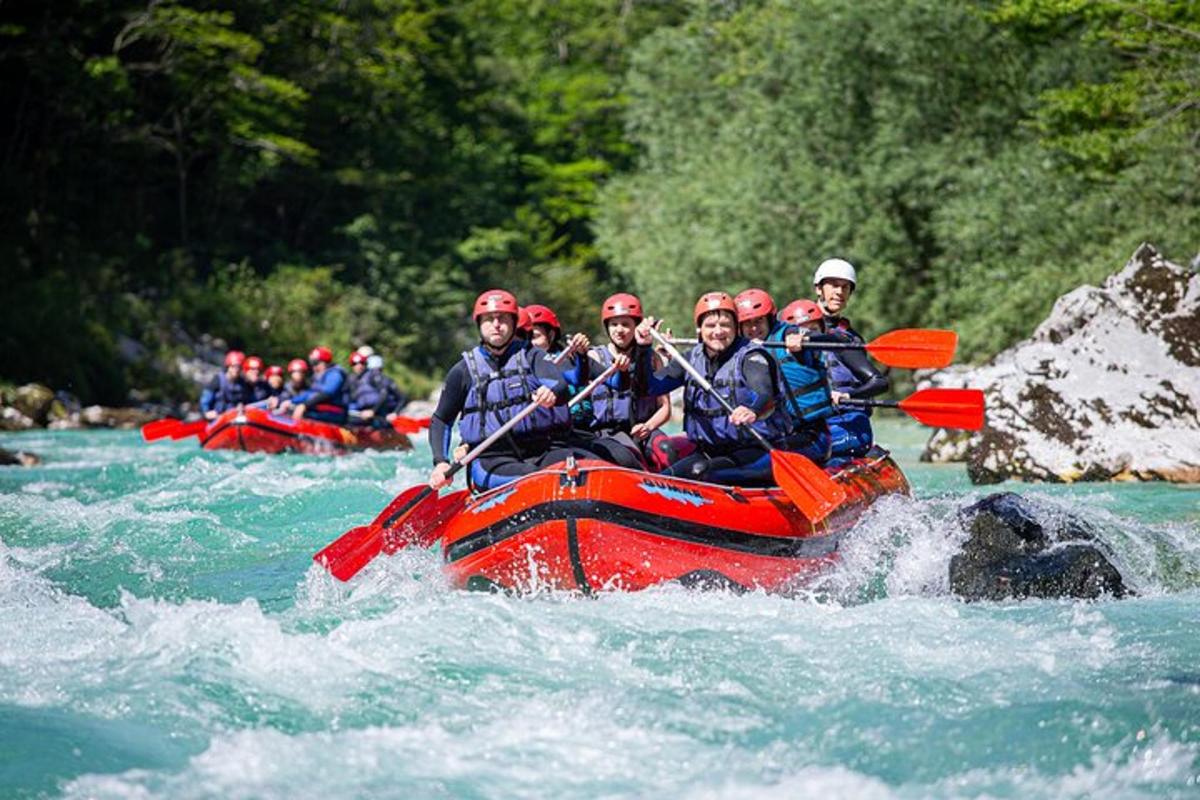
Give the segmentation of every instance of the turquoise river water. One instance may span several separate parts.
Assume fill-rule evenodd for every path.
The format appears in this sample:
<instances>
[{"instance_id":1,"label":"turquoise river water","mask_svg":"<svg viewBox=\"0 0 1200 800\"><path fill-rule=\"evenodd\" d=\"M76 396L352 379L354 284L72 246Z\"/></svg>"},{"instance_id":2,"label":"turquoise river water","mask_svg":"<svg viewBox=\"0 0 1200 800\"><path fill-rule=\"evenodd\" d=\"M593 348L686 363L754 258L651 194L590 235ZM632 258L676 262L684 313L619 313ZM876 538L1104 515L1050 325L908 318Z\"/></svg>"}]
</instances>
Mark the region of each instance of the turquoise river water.
<instances>
[{"instance_id":1,"label":"turquoise river water","mask_svg":"<svg viewBox=\"0 0 1200 800\"><path fill-rule=\"evenodd\" d=\"M965 604L948 595L947 563L964 535L954 520L955 509L991 491L970 486L961 467L916 464L922 434L914 427L888 422L880 438L895 445L914 484L914 498L886 498L846 539L842 569L800 598L692 592L678 588L586 598L547 592L525 598L455 591L444 584L434 550L380 558L349 584L339 584L312 565L311 554L350 526L368 521L398 491L422 479L429 450L332 458L202 453L193 441L144 445L135 432L40 432L0 436L0 447L31 449L46 459L39 467L0 469L0 798L678 797L711 798L1197 797L1200 789L1200 489L1165 485L1015 486L1054 513L1069 510L1097 526L1139 596L1125 601Z\"/></svg>"}]
</instances>

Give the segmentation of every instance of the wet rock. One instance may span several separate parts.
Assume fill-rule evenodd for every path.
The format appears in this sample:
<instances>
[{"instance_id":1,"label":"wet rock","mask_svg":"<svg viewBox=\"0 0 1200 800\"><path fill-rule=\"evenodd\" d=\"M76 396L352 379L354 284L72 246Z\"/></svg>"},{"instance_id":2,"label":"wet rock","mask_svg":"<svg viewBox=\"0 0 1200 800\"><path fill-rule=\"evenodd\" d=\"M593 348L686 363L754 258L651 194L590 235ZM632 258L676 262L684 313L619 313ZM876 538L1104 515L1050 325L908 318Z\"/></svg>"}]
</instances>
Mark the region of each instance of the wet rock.
<instances>
[{"instance_id":1,"label":"wet rock","mask_svg":"<svg viewBox=\"0 0 1200 800\"><path fill-rule=\"evenodd\" d=\"M80 412L80 421L84 427L130 429L137 428L157 418L157 415L153 412L137 408L112 408L100 406L88 406Z\"/></svg>"},{"instance_id":2,"label":"wet rock","mask_svg":"<svg viewBox=\"0 0 1200 800\"><path fill-rule=\"evenodd\" d=\"M0 407L0 430L11 431L27 430L35 426L34 421L30 418L16 409L10 406Z\"/></svg>"},{"instance_id":3,"label":"wet rock","mask_svg":"<svg viewBox=\"0 0 1200 800\"><path fill-rule=\"evenodd\" d=\"M1060 482L1084 480L1160 480L1200 483L1200 275L1164 259L1150 244L1141 245L1122 271L1108 278L1102 287L1083 286L1058 299L1052 312L1030 338L1001 353L984 367L948 369L925 379L923 385L983 388L987 398L987 426L965 440L958 434L939 430L930 438L922 458L931 462L966 460L970 480L984 485L1011 478Z\"/></svg>"},{"instance_id":4,"label":"wet rock","mask_svg":"<svg viewBox=\"0 0 1200 800\"><path fill-rule=\"evenodd\" d=\"M22 451L13 452L0 447L0 466L20 466L29 467L37 465L41 463L41 458L32 452Z\"/></svg>"},{"instance_id":5,"label":"wet rock","mask_svg":"<svg viewBox=\"0 0 1200 800\"><path fill-rule=\"evenodd\" d=\"M966 600L992 600L1070 597L1092 599L1107 595L1119 598L1131 593L1090 527L1080 520L1066 515L1046 513L1015 493L1004 493L989 496L959 512L959 520L971 534L960 553L950 560L950 590Z\"/></svg>"},{"instance_id":6,"label":"wet rock","mask_svg":"<svg viewBox=\"0 0 1200 800\"><path fill-rule=\"evenodd\" d=\"M19 387L12 391L6 399L8 405L15 409L23 415L33 421L34 425L40 426L45 424L54 399L54 392L49 388L40 384L30 383Z\"/></svg>"}]
</instances>

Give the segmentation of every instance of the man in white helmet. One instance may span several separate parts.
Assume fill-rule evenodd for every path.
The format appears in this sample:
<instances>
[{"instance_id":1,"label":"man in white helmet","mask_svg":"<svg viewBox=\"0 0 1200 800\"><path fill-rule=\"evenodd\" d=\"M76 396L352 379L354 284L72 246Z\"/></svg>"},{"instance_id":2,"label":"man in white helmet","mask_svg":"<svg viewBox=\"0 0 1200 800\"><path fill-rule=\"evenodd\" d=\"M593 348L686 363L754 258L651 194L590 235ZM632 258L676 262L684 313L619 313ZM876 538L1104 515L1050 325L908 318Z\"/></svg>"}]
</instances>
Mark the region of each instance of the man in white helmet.
<instances>
[{"instance_id":1,"label":"man in white helmet","mask_svg":"<svg viewBox=\"0 0 1200 800\"><path fill-rule=\"evenodd\" d=\"M873 445L873 433L870 422L870 409L851 407L851 401L871 398L889 389L889 379L875 368L864 351L858 350L827 351L824 355L832 389L832 398L837 410L827 421L831 436L831 457L851 457L865 454ZM853 265L844 259L833 258L823 261L817 268L813 280L816 297L824 313L823 321L826 332L840 335L845 341L861 343L865 341L852 327L843 313L857 285L857 274Z\"/></svg>"}]
</instances>

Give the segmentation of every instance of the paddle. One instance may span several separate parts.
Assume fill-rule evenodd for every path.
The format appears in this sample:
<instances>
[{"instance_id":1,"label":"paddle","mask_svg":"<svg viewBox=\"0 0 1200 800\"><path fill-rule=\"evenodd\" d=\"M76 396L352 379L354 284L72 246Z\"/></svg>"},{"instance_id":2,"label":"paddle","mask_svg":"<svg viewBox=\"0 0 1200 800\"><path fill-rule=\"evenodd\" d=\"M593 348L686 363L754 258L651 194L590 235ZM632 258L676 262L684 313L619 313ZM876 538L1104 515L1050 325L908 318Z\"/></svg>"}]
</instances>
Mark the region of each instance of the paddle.
<instances>
[{"instance_id":1,"label":"paddle","mask_svg":"<svg viewBox=\"0 0 1200 800\"><path fill-rule=\"evenodd\" d=\"M772 471L776 482L788 497L811 522L815 523L823 519L843 502L846 496L845 489L829 477L825 471L803 455L777 449L752 427L745 427L771 455ZM734 409L726 399L716 392L709 381L664 337L655 328L649 328L650 333L658 344L707 392L717 399L727 412L732 414Z\"/></svg>"},{"instance_id":2,"label":"paddle","mask_svg":"<svg viewBox=\"0 0 1200 800\"><path fill-rule=\"evenodd\" d=\"M927 426L968 430L979 430L984 424L984 393L977 389L955 389L931 388L918 391L901 401L853 399L842 401L841 406L898 408L919 422Z\"/></svg>"},{"instance_id":3,"label":"paddle","mask_svg":"<svg viewBox=\"0 0 1200 800\"><path fill-rule=\"evenodd\" d=\"M389 553L413 543L433 544L433 534L457 508L457 504L439 500L437 491L428 485L411 487L398 495L371 524L353 528L313 556L315 562L323 564L335 578L346 582L380 553L387 543ZM531 403L450 467L445 476L448 481L460 470L469 464L538 408L539 404ZM615 363L599 375L567 402L568 407L583 400L616 371ZM456 492L448 497L462 496Z\"/></svg>"},{"instance_id":4,"label":"paddle","mask_svg":"<svg viewBox=\"0 0 1200 800\"><path fill-rule=\"evenodd\" d=\"M171 432L170 437L173 440L179 440L190 436L202 434L208 426L210 421L206 419L202 419L185 423L181 423Z\"/></svg>"},{"instance_id":5,"label":"paddle","mask_svg":"<svg viewBox=\"0 0 1200 800\"><path fill-rule=\"evenodd\" d=\"M405 434L418 433L422 430L428 428L431 421L431 417L416 417L398 416L389 424L396 432ZM359 420L363 420L362 411L353 409L348 412L348 416L353 419Z\"/></svg>"},{"instance_id":6,"label":"paddle","mask_svg":"<svg viewBox=\"0 0 1200 800\"><path fill-rule=\"evenodd\" d=\"M147 423L141 427L141 434L145 442L149 442L168 437L171 433L178 425L182 424L181 420L174 418L164 418Z\"/></svg>"},{"instance_id":7,"label":"paddle","mask_svg":"<svg viewBox=\"0 0 1200 800\"><path fill-rule=\"evenodd\" d=\"M835 351L840 350L865 350L881 363L897 368L941 368L949 365L953 359L957 343L957 335L954 331L933 329L899 329L882 335L868 343L854 342L805 342L803 348ZM767 347L787 347L783 341L763 341L755 343ZM697 339L673 339L678 344L697 344Z\"/></svg>"}]
</instances>

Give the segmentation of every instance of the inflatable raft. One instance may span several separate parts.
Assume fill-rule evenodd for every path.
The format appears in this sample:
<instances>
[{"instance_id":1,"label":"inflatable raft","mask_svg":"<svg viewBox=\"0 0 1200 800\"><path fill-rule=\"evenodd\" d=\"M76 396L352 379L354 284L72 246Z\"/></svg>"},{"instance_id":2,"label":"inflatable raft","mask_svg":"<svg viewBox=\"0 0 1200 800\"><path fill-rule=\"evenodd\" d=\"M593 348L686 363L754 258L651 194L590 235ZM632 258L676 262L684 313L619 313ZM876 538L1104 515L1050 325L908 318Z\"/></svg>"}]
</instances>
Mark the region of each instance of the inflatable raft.
<instances>
[{"instance_id":1,"label":"inflatable raft","mask_svg":"<svg viewBox=\"0 0 1200 800\"><path fill-rule=\"evenodd\" d=\"M871 503L884 494L909 492L907 479L885 450L879 449L827 472L846 488L846 501L816 525L802 515L779 488L747 489L710 484L627 469L596 461L567 462L471 498L439 530L447 573L455 587L529 592L545 588L582 591L637 590L672 581L691 586L786 592L837 563L839 542Z\"/></svg>"},{"instance_id":2,"label":"inflatable raft","mask_svg":"<svg viewBox=\"0 0 1200 800\"><path fill-rule=\"evenodd\" d=\"M336 454L365 449L407 450L413 448L409 437L390 428L382 429L366 426L345 426L304 418L296 420L289 416L272 414L263 409L247 408L240 413L235 410L227 411L209 424L200 436L201 447L208 450L222 449L275 454L286 452L310 454Z\"/></svg>"}]
</instances>

